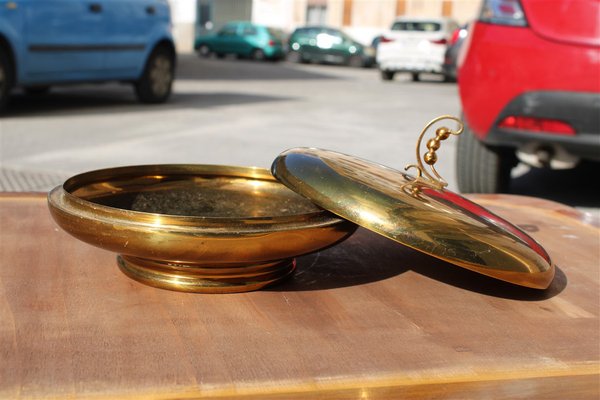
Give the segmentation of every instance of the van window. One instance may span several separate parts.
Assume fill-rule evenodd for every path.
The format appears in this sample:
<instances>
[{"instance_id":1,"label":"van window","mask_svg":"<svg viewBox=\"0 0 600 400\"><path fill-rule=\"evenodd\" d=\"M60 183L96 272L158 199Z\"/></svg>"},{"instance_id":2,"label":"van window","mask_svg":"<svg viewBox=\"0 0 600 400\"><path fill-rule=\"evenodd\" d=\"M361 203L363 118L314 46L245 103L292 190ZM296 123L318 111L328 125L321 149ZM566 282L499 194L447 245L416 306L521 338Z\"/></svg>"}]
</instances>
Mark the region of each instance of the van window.
<instances>
[{"instance_id":1,"label":"van window","mask_svg":"<svg viewBox=\"0 0 600 400\"><path fill-rule=\"evenodd\" d=\"M237 26L232 24L230 25L226 25L219 31L219 35L224 36L236 36L237 34Z\"/></svg>"},{"instance_id":2,"label":"van window","mask_svg":"<svg viewBox=\"0 0 600 400\"><path fill-rule=\"evenodd\" d=\"M242 34L244 36L253 36L257 35L257 29L254 27L250 25L245 25L247 26L244 26Z\"/></svg>"},{"instance_id":3,"label":"van window","mask_svg":"<svg viewBox=\"0 0 600 400\"><path fill-rule=\"evenodd\" d=\"M423 21L401 21L393 23L391 30L396 31L404 31L427 32L435 32L441 30L441 24L437 22Z\"/></svg>"}]
</instances>

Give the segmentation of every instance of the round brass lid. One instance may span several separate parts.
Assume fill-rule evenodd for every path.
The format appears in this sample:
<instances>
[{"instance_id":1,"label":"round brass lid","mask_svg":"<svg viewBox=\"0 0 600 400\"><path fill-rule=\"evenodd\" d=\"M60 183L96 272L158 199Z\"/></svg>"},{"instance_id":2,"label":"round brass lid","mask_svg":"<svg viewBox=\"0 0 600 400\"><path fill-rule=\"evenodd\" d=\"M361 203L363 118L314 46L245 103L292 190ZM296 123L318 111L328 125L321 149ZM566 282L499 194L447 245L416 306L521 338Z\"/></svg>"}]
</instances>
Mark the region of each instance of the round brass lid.
<instances>
[{"instance_id":1,"label":"round brass lid","mask_svg":"<svg viewBox=\"0 0 600 400\"><path fill-rule=\"evenodd\" d=\"M272 173L280 182L324 208L342 217L404 245L473 271L508 282L533 288L543 289L548 287L554 277L554 268L546 251L533 239L515 226L484 208L459 195L443 188L444 185L422 179L421 173L416 177L369 161L331 151L312 148L296 148L283 153L273 162Z\"/></svg>"}]
</instances>

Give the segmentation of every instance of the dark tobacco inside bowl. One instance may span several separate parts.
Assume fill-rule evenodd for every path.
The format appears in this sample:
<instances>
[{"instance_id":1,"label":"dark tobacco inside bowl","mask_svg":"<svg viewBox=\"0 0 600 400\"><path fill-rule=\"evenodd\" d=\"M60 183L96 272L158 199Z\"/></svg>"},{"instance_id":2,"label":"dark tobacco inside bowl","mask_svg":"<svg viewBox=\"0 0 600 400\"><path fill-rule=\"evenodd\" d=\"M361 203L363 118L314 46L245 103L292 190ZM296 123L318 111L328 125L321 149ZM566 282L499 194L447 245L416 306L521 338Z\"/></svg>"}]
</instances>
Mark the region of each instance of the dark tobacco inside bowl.
<instances>
[{"instance_id":1,"label":"dark tobacco inside bowl","mask_svg":"<svg viewBox=\"0 0 600 400\"><path fill-rule=\"evenodd\" d=\"M237 192L225 192L217 189L194 188L155 192L143 192L136 195L131 208L135 211L175 215L233 218L277 216L286 215L295 215L320 211L314 205L299 196L272 198L259 197Z\"/></svg>"},{"instance_id":2,"label":"dark tobacco inside bowl","mask_svg":"<svg viewBox=\"0 0 600 400\"><path fill-rule=\"evenodd\" d=\"M274 217L276 216L298 215L322 211L308 200L300 196L276 182L257 180L212 178L214 179L190 180L177 180L152 184L136 190L129 189L124 192L111 193L98 196L79 194L84 198L95 203L128 210L169 215L221 218ZM117 186L124 187L116 182L112 182Z\"/></svg>"}]
</instances>

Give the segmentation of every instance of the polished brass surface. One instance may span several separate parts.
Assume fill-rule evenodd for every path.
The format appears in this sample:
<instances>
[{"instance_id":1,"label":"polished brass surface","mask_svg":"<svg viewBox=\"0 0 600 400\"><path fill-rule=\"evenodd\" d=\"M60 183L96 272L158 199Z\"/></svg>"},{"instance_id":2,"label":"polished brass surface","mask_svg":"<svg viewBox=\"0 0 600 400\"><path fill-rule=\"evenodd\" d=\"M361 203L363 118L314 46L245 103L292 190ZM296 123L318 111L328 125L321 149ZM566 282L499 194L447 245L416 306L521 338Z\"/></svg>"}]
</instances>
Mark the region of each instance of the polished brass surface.
<instances>
[{"instance_id":1,"label":"polished brass surface","mask_svg":"<svg viewBox=\"0 0 600 400\"><path fill-rule=\"evenodd\" d=\"M541 289L549 287L554 275L554 267L546 251L532 238L516 227L495 214L455 193L444 189L444 183L437 173L422 180L405 173L374 163L351 156L325 150L310 148L296 148L282 153L273 163L272 172L285 185L308 198L318 205L342 217L412 248L457 265L482 274L523 286Z\"/></svg>"},{"instance_id":2,"label":"polished brass surface","mask_svg":"<svg viewBox=\"0 0 600 400\"><path fill-rule=\"evenodd\" d=\"M215 293L255 290L289 276L295 269L294 257L315 251L344 239L356 229L355 225L321 209L276 181L267 169L203 165L151 165L116 168L94 171L75 176L50 192L48 198L50 210L57 223L71 235L101 248L119 253L118 263L121 270L134 279L152 286L181 291Z\"/></svg>"}]
</instances>

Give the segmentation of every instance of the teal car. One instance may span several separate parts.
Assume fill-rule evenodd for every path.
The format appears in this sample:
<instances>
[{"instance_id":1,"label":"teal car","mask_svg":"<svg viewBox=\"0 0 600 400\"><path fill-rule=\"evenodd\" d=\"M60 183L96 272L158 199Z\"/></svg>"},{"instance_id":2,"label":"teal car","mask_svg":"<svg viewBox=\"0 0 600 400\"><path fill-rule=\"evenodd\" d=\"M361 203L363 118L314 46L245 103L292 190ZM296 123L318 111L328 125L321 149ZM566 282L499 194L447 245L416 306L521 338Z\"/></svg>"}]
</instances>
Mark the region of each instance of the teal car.
<instances>
[{"instance_id":1,"label":"teal car","mask_svg":"<svg viewBox=\"0 0 600 400\"><path fill-rule=\"evenodd\" d=\"M289 38L289 47L287 55L288 61L305 63L310 62L337 64L347 65L355 67L370 67L374 65L375 61L375 50L370 46L366 46L356 41L338 29L318 26L311 26L296 29Z\"/></svg>"},{"instance_id":2,"label":"teal car","mask_svg":"<svg viewBox=\"0 0 600 400\"><path fill-rule=\"evenodd\" d=\"M220 58L228 54L259 60L269 59L274 60L280 59L284 56L283 43L283 32L277 29L248 22L229 22L214 34L197 37L195 43L195 49L200 56L205 57L214 54Z\"/></svg>"}]
</instances>

